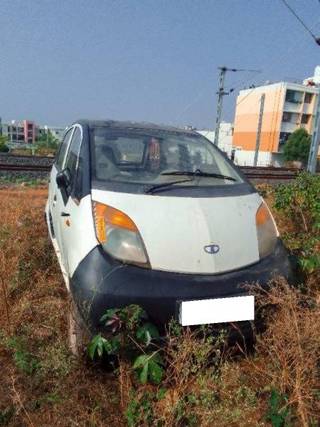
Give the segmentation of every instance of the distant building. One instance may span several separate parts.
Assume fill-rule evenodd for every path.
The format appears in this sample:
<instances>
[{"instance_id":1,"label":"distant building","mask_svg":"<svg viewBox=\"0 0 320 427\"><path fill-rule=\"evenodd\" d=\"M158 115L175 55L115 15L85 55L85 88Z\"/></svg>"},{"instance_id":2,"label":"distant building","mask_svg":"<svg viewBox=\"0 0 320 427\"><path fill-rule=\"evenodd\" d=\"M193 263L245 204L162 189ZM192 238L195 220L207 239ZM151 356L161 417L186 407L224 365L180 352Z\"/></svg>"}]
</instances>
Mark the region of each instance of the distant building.
<instances>
[{"instance_id":1,"label":"distant building","mask_svg":"<svg viewBox=\"0 0 320 427\"><path fill-rule=\"evenodd\" d=\"M23 120L21 121L13 120L9 123L2 123L0 118L0 134L8 138L8 142L13 145L20 144L31 144L35 143L37 138L42 135L50 131L54 137L61 141L65 131L65 128L61 127L49 126L40 126L29 120Z\"/></svg>"},{"instance_id":2,"label":"distant building","mask_svg":"<svg viewBox=\"0 0 320 427\"><path fill-rule=\"evenodd\" d=\"M34 122L29 120L18 121L12 120L10 124L2 124L2 135L7 137L9 143L13 144L22 143L31 144L35 142L36 136L36 127Z\"/></svg>"},{"instance_id":3,"label":"distant building","mask_svg":"<svg viewBox=\"0 0 320 427\"><path fill-rule=\"evenodd\" d=\"M232 147L233 125L232 123L222 122L221 121L219 132L218 146L222 151L226 152L229 157L231 156ZM214 130L198 130L197 132L204 136L208 139L213 143L214 142L215 132Z\"/></svg>"},{"instance_id":4,"label":"distant building","mask_svg":"<svg viewBox=\"0 0 320 427\"><path fill-rule=\"evenodd\" d=\"M283 147L289 136L297 129L302 127L306 129L309 134L313 133L319 90L316 83L320 77L320 67L317 67L315 72L314 83L310 83L309 79L305 80L306 84L300 84L283 82L257 87L253 89L241 90L237 99L235 115L233 141L233 149L235 152L235 163L241 165L252 165L255 151L258 125L261 95L265 93L265 99L262 123L259 154L258 159L258 165L265 166L273 165L276 166L283 164Z\"/></svg>"}]
</instances>

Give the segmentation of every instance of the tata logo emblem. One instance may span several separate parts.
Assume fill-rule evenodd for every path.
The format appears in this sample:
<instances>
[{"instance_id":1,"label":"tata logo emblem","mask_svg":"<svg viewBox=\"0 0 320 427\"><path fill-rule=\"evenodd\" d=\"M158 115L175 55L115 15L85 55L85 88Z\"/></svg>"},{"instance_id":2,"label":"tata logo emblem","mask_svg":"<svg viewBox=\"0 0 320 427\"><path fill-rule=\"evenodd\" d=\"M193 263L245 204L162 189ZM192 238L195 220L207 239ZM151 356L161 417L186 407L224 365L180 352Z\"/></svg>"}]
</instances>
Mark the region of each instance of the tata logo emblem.
<instances>
[{"instance_id":1,"label":"tata logo emblem","mask_svg":"<svg viewBox=\"0 0 320 427\"><path fill-rule=\"evenodd\" d=\"M218 253L220 249L219 245L213 244L212 245L208 245L204 246L204 251L209 254L214 254Z\"/></svg>"}]
</instances>

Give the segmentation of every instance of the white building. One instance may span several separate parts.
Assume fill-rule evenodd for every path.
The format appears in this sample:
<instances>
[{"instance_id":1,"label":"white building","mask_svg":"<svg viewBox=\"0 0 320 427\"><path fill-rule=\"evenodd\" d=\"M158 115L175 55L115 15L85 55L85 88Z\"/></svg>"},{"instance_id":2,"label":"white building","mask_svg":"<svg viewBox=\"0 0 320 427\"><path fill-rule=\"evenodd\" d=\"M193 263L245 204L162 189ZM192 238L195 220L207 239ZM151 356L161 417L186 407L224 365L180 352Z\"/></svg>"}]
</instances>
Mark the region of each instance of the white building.
<instances>
[{"instance_id":1,"label":"white building","mask_svg":"<svg viewBox=\"0 0 320 427\"><path fill-rule=\"evenodd\" d=\"M220 127L219 133L218 146L222 151L226 152L229 157L231 157L232 146L233 128L233 124L231 123L225 122L221 122ZM198 134L199 133L208 139L212 142L214 142L215 132L214 130L206 129L202 130L197 130Z\"/></svg>"}]
</instances>

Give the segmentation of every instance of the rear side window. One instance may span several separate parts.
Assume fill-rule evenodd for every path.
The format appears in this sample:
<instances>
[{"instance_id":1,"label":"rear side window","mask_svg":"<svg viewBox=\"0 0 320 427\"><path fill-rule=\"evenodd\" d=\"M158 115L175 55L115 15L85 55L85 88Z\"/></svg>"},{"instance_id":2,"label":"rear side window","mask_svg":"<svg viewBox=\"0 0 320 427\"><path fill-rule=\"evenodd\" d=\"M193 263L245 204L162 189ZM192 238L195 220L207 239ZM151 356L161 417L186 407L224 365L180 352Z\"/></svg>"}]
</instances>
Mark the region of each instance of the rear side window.
<instances>
[{"instance_id":1,"label":"rear side window","mask_svg":"<svg viewBox=\"0 0 320 427\"><path fill-rule=\"evenodd\" d=\"M80 177L77 176L79 160L79 155L81 144L82 138L82 134L80 128L76 127L75 131L74 131L69 150L68 151L65 164L65 168L67 168L70 174L70 185L68 189L67 188L69 195L75 188L76 182L81 182Z\"/></svg>"},{"instance_id":2,"label":"rear side window","mask_svg":"<svg viewBox=\"0 0 320 427\"><path fill-rule=\"evenodd\" d=\"M65 156L69 143L70 139L72 134L73 128L69 130L68 130L63 139L62 143L61 143L59 151L57 155L56 162L55 162L57 167L61 170L62 169Z\"/></svg>"}]
</instances>

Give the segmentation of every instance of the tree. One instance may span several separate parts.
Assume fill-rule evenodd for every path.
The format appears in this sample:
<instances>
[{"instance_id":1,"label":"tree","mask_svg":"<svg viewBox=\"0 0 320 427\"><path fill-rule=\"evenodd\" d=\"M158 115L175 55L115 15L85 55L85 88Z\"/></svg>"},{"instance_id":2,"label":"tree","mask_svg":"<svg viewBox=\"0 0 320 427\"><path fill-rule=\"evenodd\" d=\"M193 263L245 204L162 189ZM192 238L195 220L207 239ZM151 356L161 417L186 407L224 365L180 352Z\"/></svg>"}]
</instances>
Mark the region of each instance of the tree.
<instances>
[{"instance_id":1,"label":"tree","mask_svg":"<svg viewBox=\"0 0 320 427\"><path fill-rule=\"evenodd\" d=\"M0 152L7 153L5 152L9 152L9 148L7 144L8 142L8 140L6 136L0 135Z\"/></svg>"},{"instance_id":2,"label":"tree","mask_svg":"<svg viewBox=\"0 0 320 427\"><path fill-rule=\"evenodd\" d=\"M50 130L47 130L46 132L42 134L37 138L36 143L38 146L43 147L54 149L58 149L57 148L59 144L59 140L54 136Z\"/></svg>"},{"instance_id":3,"label":"tree","mask_svg":"<svg viewBox=\"0 0 320 427\"><path fill-rule=\"evenodd\" d=\"M36 140L35 145L36 153L39 155L51 155L55 154L60 142L52 133L50 130L46 130L46 132L38 136Z\"/></svg>"},{"instance_id":4,"label":"tree","mask_svg":"<svg viewBox=\"0 0 320 427\"><path fill-rule=\"evenodd\" d=\"M285 161L300 161L304 164L308 163L307 162L311 143L311 138L307 131L303 128L299 128L292 133L289 137L284 147L283 153Z\"/></svg>"}]
</instances>

